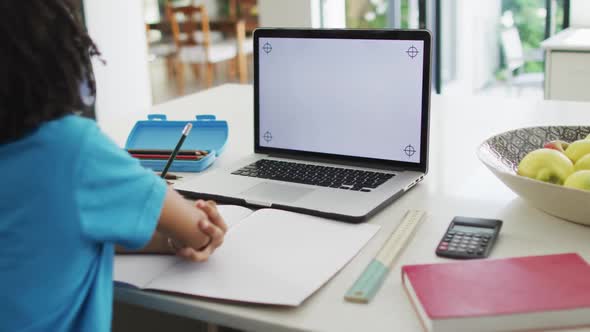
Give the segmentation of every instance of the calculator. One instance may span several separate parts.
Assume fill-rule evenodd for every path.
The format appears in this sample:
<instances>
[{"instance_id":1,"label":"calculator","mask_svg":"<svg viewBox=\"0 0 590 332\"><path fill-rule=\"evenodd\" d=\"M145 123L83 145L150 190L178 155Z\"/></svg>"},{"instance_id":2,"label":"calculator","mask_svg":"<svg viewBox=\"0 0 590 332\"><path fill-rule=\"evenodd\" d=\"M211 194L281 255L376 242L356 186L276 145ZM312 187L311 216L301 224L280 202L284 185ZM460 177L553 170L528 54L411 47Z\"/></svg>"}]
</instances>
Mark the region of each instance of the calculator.
<instances>
[{"instance_id":1,"label":"calculator","mask_svg":"<svg viewBox=\"0 0 590 332\"><path fill-rule=\"evenodd\" d=\"M445 234L439 244L436 250L436 255L442 257L460 259L471 259L484 258L488 256L496 240L502 225L502 220L462 217L455 217L451 222Z\"/></svg>"}]
</instances>

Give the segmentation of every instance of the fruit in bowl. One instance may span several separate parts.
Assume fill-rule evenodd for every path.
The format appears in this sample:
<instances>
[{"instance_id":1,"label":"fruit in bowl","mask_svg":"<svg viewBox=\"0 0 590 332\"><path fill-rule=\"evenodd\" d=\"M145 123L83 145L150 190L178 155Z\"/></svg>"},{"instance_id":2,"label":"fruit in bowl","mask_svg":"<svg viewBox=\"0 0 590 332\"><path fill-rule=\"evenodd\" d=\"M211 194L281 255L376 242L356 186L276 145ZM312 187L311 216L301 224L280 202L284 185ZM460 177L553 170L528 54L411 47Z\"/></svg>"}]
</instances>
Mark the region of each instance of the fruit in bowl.
<instances>
[{"instance_id":1,"label":"fruit in bowl","mask_svg":"<svg viewBox=\"0 0 590 332\"><path fill-rule=\"evenodd\" d=\"M586 190L590 190L590 170L581 170L574 173L569 176L564 184L565 187L573 188L577 189Z\"/></svg>"},{"instance_id":2,"label":"fruit in bowl","mask_svg":"<svg viewBox=\"0 0 590 332\"><path fill-rule=\"evenodd\" d=\"M576 174L582 171L590 171L590 157L580 155L574 164L564 152L571 148L571 142L582 140L590 140L590 126L543 126L515 129L490 137L480 145L477 153L479 158L489 170L515 193L532 206L559 218L590 226L590 188L585 187L585 178L588 173ZM544 152L536 152L527 158L527 154L540 149ZM578 148L585 144L577 143ZM545 152L550 149L555 152Z\"/></svg>"},{"instance_id":3,"label":"fruit in bowl","mask_svg":"<svg viewBox=\"0 0 590 332\"><path fill-rule=\"evenodd\" d=\"M577 189L590 190L590 183L586 185L586 173L578 174L571 180L568 179L573 176L574 172L590 169L590 141L587 136L586 139L579 140L569 143L557 140L546 143L542 149L538 149L528 153L520 162L518 168L518 174L529 178Z\"/></svg>"},{"instance_id":4,"label":"fruit in bowl","mask_svg":"<svg viewBox=\"0 0 590 332\"><path fill-rule=\"evenodd\" d=\"M565 150L569 147L569 143L566 142L561 140L556 140L549 142L544 145L544 148L553 149L561 152L565 152Z\"/></svg>"},{"instance_id":5,"label":"fruit in bowl","mask_svg":"<svg viewBox=\"0 0 590 332\"><path fill-rule=\"evenodd\" d=\"M576 163L579 159L590 153L590 140L586 139L584 140L579 140L574 142L569 145L565 152L566 156L572 160L572 162Z\"/></svg>"},{"instance_id":6,"label":"fruit in bowl","mask_svg":"<svg viewBox=\"0 0 590 332\"><path fill-rule=\"evenodd\" d=\"M581 158L575 163L574 168L575 171L584 170L590 170L590 154L587 155Z\"/></svg>"},{"instance_id":7,"label":"fruit in bowl","mask_svg":"<svg viewBox=\"0 0 590 332\"><path fill-rule=\"evenodd\" d=\"M571 160L566 157L563 153L553 149L543 148L528 153L519 164L518 169L518 174L530 178L542 181L562 185L568 177L574 172L574 166Z\"/></svg>"}]
</instances>

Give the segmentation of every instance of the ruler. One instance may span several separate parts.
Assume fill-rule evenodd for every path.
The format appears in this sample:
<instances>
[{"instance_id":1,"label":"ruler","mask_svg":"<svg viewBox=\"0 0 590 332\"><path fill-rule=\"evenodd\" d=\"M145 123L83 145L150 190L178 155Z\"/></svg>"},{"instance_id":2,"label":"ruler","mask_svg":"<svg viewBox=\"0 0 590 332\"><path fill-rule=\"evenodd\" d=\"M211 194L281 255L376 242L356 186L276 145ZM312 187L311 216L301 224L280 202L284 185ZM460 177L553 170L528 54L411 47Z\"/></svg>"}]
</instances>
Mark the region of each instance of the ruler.
<instances>
[{"instance_id":1,"label":"ruler","mask_svg":"<svg viewBox=\"0 0 590 332\"><path fill-rule=\"evenodd\" d=\"M364 271L344 296L346 301L358 303L368 303L375 295L381 286L396 259L406 246L414 233L418 225L425 219L426 212L418 210L408 210L397 227L392 233L377 255L365 269Z\"/></svg>"}]
</instances>

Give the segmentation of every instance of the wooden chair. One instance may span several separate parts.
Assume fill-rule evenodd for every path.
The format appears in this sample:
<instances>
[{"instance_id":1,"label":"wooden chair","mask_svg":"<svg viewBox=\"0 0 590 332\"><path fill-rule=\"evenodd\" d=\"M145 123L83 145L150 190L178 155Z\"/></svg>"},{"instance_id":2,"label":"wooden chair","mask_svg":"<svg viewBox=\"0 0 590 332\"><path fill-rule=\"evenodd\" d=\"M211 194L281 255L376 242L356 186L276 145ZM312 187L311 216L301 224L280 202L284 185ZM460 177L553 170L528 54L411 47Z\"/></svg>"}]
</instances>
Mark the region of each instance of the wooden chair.
<instances>
[{"instance_id":1,"label":"wooden chair","mask_svg":"<svg viewBox=\"0 0 590 332\"><path fill-rule=\"evenodd\" d=\"M199 65L206 65L206 87L213 87L214 64L229 61L232 68L238 67L241 82L245 83L247 78L246 53L252 53L253 44L245 42L245 29L243 21L236 21L235 26L236 39L226 39L216 42L211 41L210 23L205 5L173 6L168 4L166 8L168 19L171 25L172 32L177 49L177 65L176 76L179 93L184 93L184 64L190 64L195 75L199 77Z\"/></svg>"},{"instance_id":2,"label":"wooden chair","mask_svg":"<svg viewBox=\"0 0 590 332\"><path fill-rule=\"evenodd\" d=\"M252 26L256 27L258 24L258 9L257 0L229 0L228 5L228 15L230 19L242 19L246 21L246 25L252 27Z\"/></svg>"},{"instance_id":3,"label":"wooden chair","mask_svg":"<svg viewBox=\"0 0 590 332\"><path fill-rule=\"evenodd\" d=\"M165 60L167 72L168 79L175 77L175 71L176 51L177 53L176 45L173 40L168 40L163 38L160 31L155 31L150 28L149 24L146 24L146 33L148 44L148 52L150 56L157 58L161 58ZM152 37L159 34L158 38Z\"/></svg>"}]
</instances>

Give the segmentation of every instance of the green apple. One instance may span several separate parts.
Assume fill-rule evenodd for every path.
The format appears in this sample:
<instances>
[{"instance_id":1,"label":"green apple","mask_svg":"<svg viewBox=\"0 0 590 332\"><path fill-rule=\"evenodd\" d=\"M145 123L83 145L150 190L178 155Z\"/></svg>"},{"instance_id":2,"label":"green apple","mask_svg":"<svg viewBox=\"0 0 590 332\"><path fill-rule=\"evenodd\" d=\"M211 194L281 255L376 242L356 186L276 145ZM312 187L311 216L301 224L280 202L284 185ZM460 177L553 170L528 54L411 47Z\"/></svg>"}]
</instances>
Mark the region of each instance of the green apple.
<instances>
[{"instance_id":1,"label":"green apple","mask_svg":"<svg viewBox=\"0 0 590 332\"><path fill-rule=\"evenodd\" d=\"M590 154L590 140L579 140L570 144L566 150L565 153L568 158L570 158L573 163L576 163L579 159L588 154Z\"/></svg>"},{"instance_id":2,"label":"green apple","mask_svg":"<svg viewBox=\"0 0 590 332\"><path fill-rule=\"evenodd\" d=\"M574 166L574 171L585 170L590 170L590 154L588 154L584 156L577 161Z\"/></svg>"},{"instance_id":3,"label":"green apple","mask_svg":"<svg viewBox=\"0 0 590 332\"><path fill-rule=\"evenodd\" d=\"M574 164L562 153L556 150L544 148L542 149L534 150L526 155L519 164L518 169L518 174L530 178L546 182L562 185L567 178L574 172Z\"/></svg>"},{"instance_id":4,"label":"green apple","mask_svg":"<svg viewBox=\"0 0 590 332\"><path fill-rule=\"evenodd\" d=\"M573 188L590 191L590 170L581 170L574 173L569 176L564 184L565 187Z\"/></svg>"}]
</instances>

